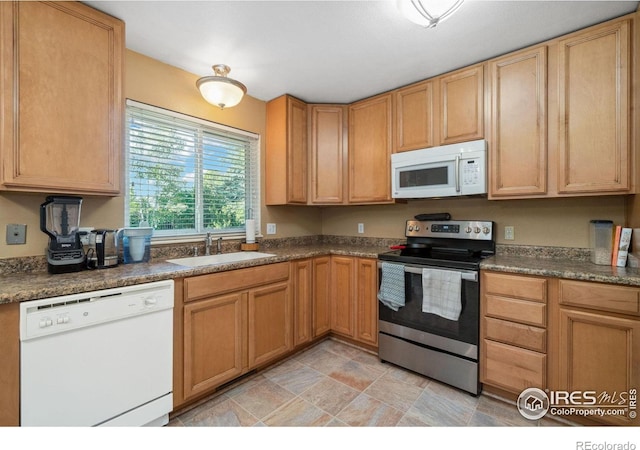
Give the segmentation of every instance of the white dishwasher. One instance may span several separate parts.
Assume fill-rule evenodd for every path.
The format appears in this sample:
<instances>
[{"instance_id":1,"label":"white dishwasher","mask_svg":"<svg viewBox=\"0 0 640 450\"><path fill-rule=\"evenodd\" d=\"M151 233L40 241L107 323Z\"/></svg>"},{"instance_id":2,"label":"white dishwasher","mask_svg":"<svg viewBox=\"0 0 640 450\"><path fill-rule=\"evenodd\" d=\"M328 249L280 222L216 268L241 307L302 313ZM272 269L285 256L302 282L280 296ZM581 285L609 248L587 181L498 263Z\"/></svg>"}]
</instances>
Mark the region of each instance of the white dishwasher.
<instances>
[{"instance_id":1,"label":"white dishwasher","mask_svg":"<svg viewBox=\"0 0 640 450\"><path fill-rule=\"evenodd\" d=\"M126 287L24 302L20 306L21 374L20 400L21 410L21 426L126 426L165 425L173 406L172 387L173 308L174 286L172 279Z\"/></svg>"}]
</instances>

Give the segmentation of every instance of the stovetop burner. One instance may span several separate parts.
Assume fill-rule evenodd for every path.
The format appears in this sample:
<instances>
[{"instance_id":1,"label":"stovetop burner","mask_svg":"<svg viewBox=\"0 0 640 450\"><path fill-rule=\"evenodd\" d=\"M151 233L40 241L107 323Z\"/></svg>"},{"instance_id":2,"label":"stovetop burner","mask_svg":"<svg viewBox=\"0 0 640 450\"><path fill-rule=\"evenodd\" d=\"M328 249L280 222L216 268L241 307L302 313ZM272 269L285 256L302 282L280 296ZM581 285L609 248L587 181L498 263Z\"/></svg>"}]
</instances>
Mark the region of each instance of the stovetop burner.
<instances>
[{"instance_id":1,"label":"stovetop burner","mask_svg":"<svg viewBox=\"0 0 640 450\"><path fill-rule=\"evenodd\" d=\"M409 264L438 266L443 267L477 269L481 260L495 253L495 242L493 234L493 222L475 221L448 221L438 222L410 220L406 222L406 230L407 242L400 249L380 254L378 259L383 260L401 262Z\"/></svg>"}]
</instances>

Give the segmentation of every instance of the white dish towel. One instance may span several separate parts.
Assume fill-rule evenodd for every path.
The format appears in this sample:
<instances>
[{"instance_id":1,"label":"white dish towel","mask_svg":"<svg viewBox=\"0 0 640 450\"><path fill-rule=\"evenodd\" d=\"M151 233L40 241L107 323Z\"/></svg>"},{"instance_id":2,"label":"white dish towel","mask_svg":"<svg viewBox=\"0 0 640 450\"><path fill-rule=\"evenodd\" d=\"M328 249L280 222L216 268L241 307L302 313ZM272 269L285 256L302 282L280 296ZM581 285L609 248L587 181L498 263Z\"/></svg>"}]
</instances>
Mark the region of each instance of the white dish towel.
<instances>
[{"instance_id":1,"label":"white dish towel","mask_svg":"<svg viewBox=\"0 0 640 450\"><path fill-rule=\"evenodd\" d=\"M422 312L435 314L450 320L457 321L460 315L462 307L461 298L461 273L456 271L433 269L423 269L422 274L423 299Z\"/></svg>"}]
</instances>

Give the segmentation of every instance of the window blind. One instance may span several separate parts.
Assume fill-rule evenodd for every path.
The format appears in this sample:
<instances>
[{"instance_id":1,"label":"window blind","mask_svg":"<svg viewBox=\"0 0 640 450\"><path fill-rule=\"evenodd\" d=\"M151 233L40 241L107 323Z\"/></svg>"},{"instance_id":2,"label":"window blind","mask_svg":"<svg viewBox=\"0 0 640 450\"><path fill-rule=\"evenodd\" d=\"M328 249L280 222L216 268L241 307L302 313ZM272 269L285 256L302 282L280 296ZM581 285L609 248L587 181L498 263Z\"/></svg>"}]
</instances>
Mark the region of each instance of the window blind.
<instances>
[{"instance_id":1,"label":"window blind","mask_svg":"<svg viewBox=\"0 0 640 450\"><path fill-rule=\"evenodd\" d=\"M154 236L175 236L205 233L232 234L244 232L246 218L254 218L259 228L259 135L128 100L126 114L128 182L125 219L128 226L148 225L154 227Z\"/></svg>"}]
</instances>

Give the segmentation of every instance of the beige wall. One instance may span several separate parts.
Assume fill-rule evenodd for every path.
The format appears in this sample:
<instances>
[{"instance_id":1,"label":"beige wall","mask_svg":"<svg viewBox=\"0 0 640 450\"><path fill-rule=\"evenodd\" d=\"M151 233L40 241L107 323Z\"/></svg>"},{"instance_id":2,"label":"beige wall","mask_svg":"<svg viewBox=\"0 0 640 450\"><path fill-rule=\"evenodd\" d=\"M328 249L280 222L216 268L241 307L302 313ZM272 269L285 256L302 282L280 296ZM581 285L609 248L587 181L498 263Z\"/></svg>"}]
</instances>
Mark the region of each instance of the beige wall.
<instances>
[{"instance_id":1,"label":"beige wall","mask_svg":"<svg viewBox=\"0 0 640 450\"><path fill-rule=\"evenodd\" d=\"M630 211L629 225L640 226L638 201L632 198L618 197L504 201L489 201L485 199L448 199L424 201L412 201L398 205L318 208L301 206L283 207L262 207L262 234L266 233L266 223L272 222L277 224L277 235L268 237L286 237L322 234L359 236L356 223L365 223L365 236L403 238L404 220L424 212L450 212L455 219L471 218L496 221L498 228L498 242L503 242L503 226L510 225L515 226L515 241L507 241L512 244L588 247L588 222L592 219L609 219L621 224L626 222L626 208ZM238 106L225 110L220 110L204 101L195 87L198 76L128 50L126 60L125 95L129 98L260 134L263 159L266 104L248 95ZM39 206L44 200L47 194L26 194L0 193L0 257L43 255L47 242L47 236L39 230ZM81 226L117 228L123 226L123 197L103 198L84 196ZM27 244L7 246L4 237L7 223L27 223ZM79 170L91 170L82 166Z\"/></svg>"},{"instance_id":2,"label":"beige wall","mask_svg":"<svg viewBox=\"0 0 640 450\"><path fill-rule=\"evenodd\" d=\"M589 247L589 220L594 219L608 219L617 224L625 224L625 196L613 197L591 197L564 199L534 199L503 201L492 201L482 198L469 198L410 201L405 204L382 206L368 206L344 208L332 207L323 210L322 221L322 233L329 235L369 236L397 238L403 240L405 221L421 213L449 212L453 219L491 220L497 223L497 242L520 245L560 246L584 248ZM504 226L515 226L515 241L504 241ZM364 223L365 234L361 235L357 233L357 223Z\"/></svg>"}]
</instances>

